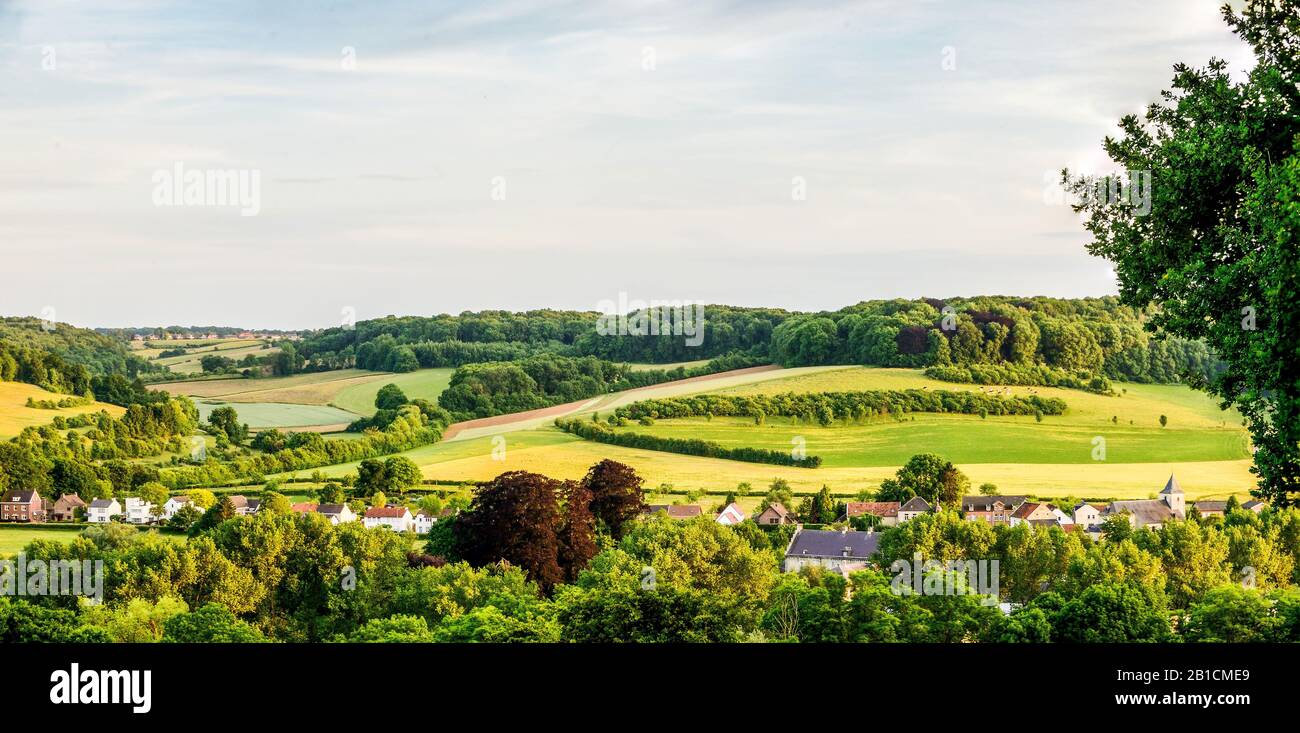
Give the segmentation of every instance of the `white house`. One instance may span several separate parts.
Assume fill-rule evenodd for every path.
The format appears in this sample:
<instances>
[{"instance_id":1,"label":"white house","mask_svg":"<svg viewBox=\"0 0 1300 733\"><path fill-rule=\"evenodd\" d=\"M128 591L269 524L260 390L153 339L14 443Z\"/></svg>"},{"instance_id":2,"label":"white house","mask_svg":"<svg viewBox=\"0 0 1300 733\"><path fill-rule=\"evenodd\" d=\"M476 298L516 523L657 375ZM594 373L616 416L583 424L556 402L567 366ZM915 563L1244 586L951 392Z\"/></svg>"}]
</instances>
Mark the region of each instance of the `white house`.
<instances>
[{"instance_id":1,"label":"white house","mask_svg":"<svg viewBox=\"0 0 1300 733\"><path fill-rule=\"evenodd\" d=\"M933 511L931 505L919 496L915 496L900 506L897 515L899 524L901 524Z\"/></svg>"},{"instance_id":2,"label":"white house","mask_svg":"<svg viewBox=\"0 0 1300 733\"><path fill-rule=\"evenodd\" d=\"M720 524L727 526L735 525L745 521L747 514L734 502L725 507L717 516L716 521Z\"/></svg>"},{"instance_id":3,"label":"white house","mask_svg":"<svg viewBox=\"0 0 1300 733\"><path fill-rule=\"evenodd\" d=\"M1072 516L1057 507L1051 504L1050 509L1055 517L1059 525L1063 527L1074 524L1074 520Z\"/></svg>"},{"instance_id":4,"label":"white house","mask_svg":"<svg viewBox=\"0 0 1300 733\"><path fill-rule=\"evenodd\" d=\"M164 520L169 520L175 516L178 511L186 506L193 506L198 509L197 505L193 504L189 496L171 496L163 506L163 514L162 516Z\"/></svg>"},{"instance_id":5,"label":"white house","mask_svg":"<svg viewBox=\"0 0 1300 733\"><path fill-rule=\"evenodd\" d=\"M1101 523L1101 510L1096 506L1085 502L1081 502L1073 508L1073 515L1074 523L1086 527Z\"/></svg>"},{"instance_id":6,"label":"white house","mask_svg":"<svg viewBox=\"0 0 1300 733\"><path fill-rule=\"evenodd\" d=\"M413 518L409 510L404 506L388 506L384 507L372 507L366 510L363 519L363 523L366 528L385 527L394 531L403 532L413 531L415 526Z\"/></svg>"},{"instance_id":7,"label":"white house","mask_svg":"<svg viewBox=\"0 0 1300 733\"><path fill-rule=\"evenodd\" d=\"M316 512L325 516L330 520L331 524L337 524L356 520L356 515L346 504L322 504L317 507Z\"/></svg>"},{"instance_id":8,"label":"white house","mask_svg":"<svg viewBox=\"0 0 1300 733\"><path fill-rule=\"evenodd\" d=\"M438 517L432 514L427 510L422 510L414 516L414 531L418 534L428 534L431 530L433 526L438 521Z\"/></svg>"},{"instance_id":9,"label":"white house","mask_svg":"<svg viewBox=\"0 0 1300 733\"><path fill-rule=\"evenodd\" d=\"M147 524L152 522L155 518L152 513L153 504L137 497L127 497L125 500L125 513L127 522L133 524Z\"/></svg>"},{"instance_id":10,"label":"white house","mask_svg":"<svg viewBox=\"0 0 1300 733\"><path fill-rule=\"evenodd\" d=\"M113 516L118 516L122 514L122 508L119 502L115 499L95 499L89 505L86 513L88 522L95 523L106 523L110 522Z\"/></svg>"}]
</instances>

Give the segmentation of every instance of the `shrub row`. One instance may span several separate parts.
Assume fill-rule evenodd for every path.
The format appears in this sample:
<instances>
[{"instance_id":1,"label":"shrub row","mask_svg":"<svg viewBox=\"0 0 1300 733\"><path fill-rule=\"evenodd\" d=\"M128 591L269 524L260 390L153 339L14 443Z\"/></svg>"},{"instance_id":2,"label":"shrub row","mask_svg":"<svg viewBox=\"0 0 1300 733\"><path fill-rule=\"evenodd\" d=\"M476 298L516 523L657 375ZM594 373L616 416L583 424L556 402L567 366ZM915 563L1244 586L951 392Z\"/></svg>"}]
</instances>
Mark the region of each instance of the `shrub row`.
<instances>
[{"instance_id":1,"label":"shrub row","mask_svg":"<svg viewBox=\"0 0 1300 733\"><path fill-rule=\"evenodd\" d=\"M796 457L793 453L757 448L727 448L715 442L698 439L669 438L611 430L596 422L559 418L555 423L560 429L588 440L632 448L670 452L687 455L806 468L815 468L821 465L822 459L818 456Z\"/></svg>"}]
</instances>

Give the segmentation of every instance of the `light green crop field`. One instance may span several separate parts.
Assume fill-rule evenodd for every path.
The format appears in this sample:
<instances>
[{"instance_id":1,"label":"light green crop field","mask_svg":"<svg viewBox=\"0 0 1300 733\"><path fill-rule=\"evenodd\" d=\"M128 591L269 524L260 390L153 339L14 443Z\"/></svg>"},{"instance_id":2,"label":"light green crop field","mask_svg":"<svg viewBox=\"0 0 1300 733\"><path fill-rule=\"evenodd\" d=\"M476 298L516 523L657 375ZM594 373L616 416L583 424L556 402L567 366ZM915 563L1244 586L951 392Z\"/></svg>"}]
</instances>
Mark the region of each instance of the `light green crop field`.
<instances>
[{"instance_id":1,"label":"light green crop field","mask_svg":"<svg viewBox=\"0 0 1300 733\"><path fill-rule=\"evenodd\" d=\"M339 391L333 399L332 404L342 409L362 415L369 416L376 412L374 401L380 389L387 384L396 384L411 399L423 398L436 404L438 396L448 387L453 370L449 368L420 369L419 370L401 374L383 374L374 379L350 385Z\"/></svg>"},{"instance_id":2,"label":"light green crop field","mask_svg":"<svg viewBox=\"0 0 1300 733\"><path fill-rule=\"evenodd\" d=\"M652 489L666 483L679 489L730 490L747 481L760 493L776 476L788 480L796 491L815 491L825 484L840 495L876 488L915 452L936 452L957 463L975 485L991 481L1000 491L1046 497L1146 498L1158 492L1171 473L1177 475L1190 499L1243 497L1253 484L1247 443L1236 413L1220 411L1213 399L1183 386L1122 384L1120 396L1109 397L1073 390L1026 387L982 387L929 380L918 370L853 367L813 367L724 376L708 382L671 384L595 398L569 414L584 417L639 400L706 392L741 394L882 389L944 389L1061 397L1070 407L1063 416L1045 416L1042 424L1029 417L990 417L916 414L899 423L889 419L824 427L771 418L763 427L741 418L662 420L650 427L631 425L625 430L714 440L727 445L791 450L793 437L803 437L808 453L824 457L823 467L807 469L706 458L587 442L552 427L553 417L518 420L462 432L456 439L406 452L428 479L484 481L511 469L533 471L559 478L579 478L595 463L607 457L633 466ZM355 463L320 469L330 477L355 472ZM1094 460L1094 437L1106 438L1106 460ZM372 396L385 381L365 384ZM1158 427L1161 413L1170 418L1167 428Z\"/></svg>"},{"instance_id":3,"label":"light green crop field","mask_svg":"<svg viewBox=\"0 0 1300 733\"><path fill-rule=\"evenodd\" d=\"M1129 463L1235 460L1250 457L1245 434L1237 429L1173 429L1070 425L1065 417L1047 417L1039 424L1031 417L990 417L982 420L978 416L918 414L899 423L883 417L864 424L839 424L826 427L774 417L758 427L750 419L732 418L662 420L650 427L633 424L618 430L679 439L696 438L716 442L728 448L751 447L787 452L802 444L808 455L820 456L827 467L868 466L898 466L918 452L936 452L957 463L1093 463L1094 441L1099 437L1105 439L1105 461Z\"/></svg>"},{"instance_id":4,"label":"light green crop field","mask_svg":"<svg viewBox=\"0 0 1300 733\"><path fill-rule=\"evenodd\" d=\"M342 370L310 373L279 377L217 379L162 383L151 386L155 389L196 398L219 398L228 402L274 402L313 405L329 405L340 392L350 387L391 376L385 373L354 369Z\"/></svg>"},{"instance_id":5,"label":"light green crop field","mask_svg":"<svg viewBox=\"0 0 1300 733\"><path fill-rule=\"evenodd\" d=\"M317 426L336 426L350 423L356 419L356 415L334 407L314 405L301 405L278 403L232 403L215 400L196 401L201 420L207 421L212 411L216 408L226 406L234 408L238 414L239 421L248 425L253 429L264 428L291 428Z\"/></svg>"}]
</instances>

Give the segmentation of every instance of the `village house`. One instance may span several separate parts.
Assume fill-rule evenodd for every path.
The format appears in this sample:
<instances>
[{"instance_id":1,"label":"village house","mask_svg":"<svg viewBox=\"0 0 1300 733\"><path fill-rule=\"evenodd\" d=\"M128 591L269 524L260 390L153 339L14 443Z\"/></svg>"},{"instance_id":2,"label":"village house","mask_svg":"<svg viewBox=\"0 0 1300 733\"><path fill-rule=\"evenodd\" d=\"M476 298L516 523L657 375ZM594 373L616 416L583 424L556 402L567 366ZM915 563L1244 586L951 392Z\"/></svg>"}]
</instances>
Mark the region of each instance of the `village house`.
<instances>
[{"instance_id":1,"label":"village house","mask_svg":"<svg viewBox=\"0 0 1300 733\"><path fill-rule=\"evenodd\" d=\"M666 512L669 518L678 520L689 519L702 516L703 512L701 506L692 504L686 505L649 505L644 514L647 516L652 516L659 512Z\"/></svg>"},{"instance_id":2,"label":"village house","mask_svg":"<svg viewBox=\"0 0 1300 733\"><path fill-rule=\"evenodd\" d=\"M192 506L202 512L192 501L190 497L181 495L182 496L172 496L164 503L162 517L165 520L171 520L184 506Z\"/></svg>"},{"instance_id":3,"label":"village house","mask_svg":"<svg viewBox=\"0 0 1300 733\"><path fill-rule=\"evenodd\" d=\"M291 511L294 513L309 513L317 511L317 503L313 502L301 502L299 503L295 503L291 505Z\"/></svg>"},{"instance_id":4,"label":"village house","mask_svg":"<svg viewBox=\"0 0 1300 733\"><path fill-rule=\"evenodd\" d=\"M962 511L965 519L973 521L982 521L992 524L1009 524L1011 516L1015 509L1025 502L1028 497L1024 496L1002 495L972 495L962 497Z\"/></svg>"},{"instance_id":5,"label":"village house","mask_svg":"<svg viewBox=\"0 0 1300 733\"><path fill-rule=\"evenodd\" d=\"M1074 524L1084 527L1090 527L1100 524L1102 517L1102 511L1104 507L1083 502L1080 502L1072 508Z\"/></svg>"},{"instance_id":6,"label":"village house","mask_svg":"<svg viewBox=\"0 0 1300 733\"><path fill-rule=\"evenodd\" d=\"M1023 523L1040 526L1057 523L1057 518L1049 504L1025 501L1012 512L1009 522L1010 526L1017 526Z\"/></svg>"},{"instance_id":7,"label":"village house","mask_svg":"<svg viewBox=\"0 0 1300 733\"><path fill-rule=\"evenodd\" d=\"M762 525L782 525L795 523L795 517L785 508L783 504L776 502L769 506L754 519L756 523Z\"/></svg>"},{"instance_id":8,"label":"village house","mask_svg":"<svg viewBox=\"0 0 1300 733\"><path fill-rule=\"evenodd\" d=\"M139 525L151 523L155 518L152 512L154 505L138 497L127 497L125 500L125 521L129 523Z\"/></svg>"},{"instance_id":9,"label":"village house","mask_svg":"<svg viewBox=\"0 0 1300 733\"><path fill-rule=\"evenodd\" d=\"M1130 522L1134 528L1158 528L1168 521L1185 518L1185 496L1175 477L1171 475L1165 487L1160 493L1160 498L1145 500L1125 500L1112 502L1103 512L1104 517L1127 513Z\"/></svg>"},{"instance_id":10,"label":"village house","mask_svg":"<svg viewBox=\"0 0 1300 733\"><path fill-rule=\"evenodd\" d=\"M433 525L437 523L438 517L427 509L421 509L414 517L414 531L418 534L422 535L427 534L432 530Z\"/></svg>"},{"instance_id":11,"label":"village house","mask_svg":"<svg viewBox=\"0 0 1300 733\"><path fill-rule=\"evenodd\" d=\"M115 499L95 499L89 505L87 509L87 521L93 523L107 523L112 521L112 517L122 515L122 509L121 504Z\"/></svg>"},{"instance_id":12,"label":"village house","mask_svg":"<svg viewBox=\"0 0 1300 733\"><path fill-rule=\"evenodd\" d=\"M1242 504L1242 509L1258 513L1262 512L1267 506L1265 502L1257 500L1251 500Z\"/></svg>"},{"instance_id":13,"label":"village house","mask_svg":"<svg viewBox=\"0 0 1300 733\"><path fill-rule=\"evenodd\" d=\"M45 521L45 503L42 497L35 491L10 491L0 496L0 521L19 522L29 523Z\"/></svg>"},{"instance_id":14,"label":"village house","mask_svg":"<svg viewBox=\"0 0 1300 733\"><path fill-rule=\"evenodd\" d=\"M1223 517L1225 514L1227 502L1222 500L1203 500L1194 503L1194 507L1201 517Z\"/></svg>"},{"instance_id":15,"label":"village house","mask_svg":"<svg viewBox=\"0 0 1300 733\"><path fill-rule=\"evenodd\" d=\"M782 568L784 572L796 572L805 567L816 566L846 574L866 568L872 556L876 553L880 535L870 531L866 532L846 530L811 530L799 529L792 538L786 550Z\"/></svg>"},{"instance_id":16,"label":"village house","mask_svg":"<svg viewBox=\"0 0 1300 733\"><path fill-rule=\"evenodd\" d=\"M50 516L53 521L72 521L76 519L78 510L84 512L87 507L87 503L76 494L72 494L65 494L59 497L54 504L50 512Z\"/></svg>"},{"instance_id":17,"label":"village house","mask_svg":"<svg viewBox=\"0 0 1300 733\"><path fill-rule=\"evenodd\" d=\"M929 503L919 496L914 496L906 502L901 505L898 512L898 523L901 524L912 520L924 514L932 513L933 509Z\"/></svg>"},{"instance_id":18,"label":"village house","mask_svg":"<svg viewBox=\"0 0 1300 733\"><path fill-rule=\"evenodd\" d=\"M336 525L341 523L355 521L357 517L355 513L345 504L322 504L317 507L316 511L329 519L331 523Z\"/></svg>"},{"instance_id":19,"label":"village house","mask_svg":"<svg viewBox=\"0 0 1300 733\"><path fill-rule=\"evenodd\" d=\"M401 532L413 531L414 525L414 520L408 508L404 506L387 506L383 507L369 507L363 515L363 523L366 528L384 527L394 531Z\"/></svg>"},{"instance_id":20,"label":"village house","mask_svg":"<svg viewBox=\"0 0 1300 733\"><path fill-rule=\"evenodd\" d=\"M747 514L734 502L727 505L717 516L716 521L725 526L731 526L745 521Z\"/></svg>"},{"instance_id":21,"label":"village house","mask_svg":"<svg viewBox=\"0 0 1300 733\"><path fill-rule=\"evenodd\" d=\"M898 525L900 502L847 502L845 506L845 513L841 516L839 521L850 521L855 518L870 515L878 518L880 526L890 527Z\"/></svg>"}]
</instances>

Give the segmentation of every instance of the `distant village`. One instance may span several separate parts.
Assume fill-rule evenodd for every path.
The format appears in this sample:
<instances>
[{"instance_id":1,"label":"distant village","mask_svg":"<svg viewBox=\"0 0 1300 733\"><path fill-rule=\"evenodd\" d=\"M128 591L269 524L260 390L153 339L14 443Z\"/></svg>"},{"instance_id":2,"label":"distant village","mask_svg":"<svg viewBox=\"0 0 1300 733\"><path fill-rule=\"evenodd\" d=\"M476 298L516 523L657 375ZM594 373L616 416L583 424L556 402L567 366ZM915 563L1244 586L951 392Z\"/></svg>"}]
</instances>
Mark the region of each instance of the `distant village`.
<instances>
[{"instance_id":1,"label":"distant village","mask_svg":"<svg viewBox=\"0 0 1300 733\"><path fill-rule=\"evenodd\" d=\"M1193 511L1200 517L1223 517L1228 503L1222 500L1202 500L1187 508L1185 494L1172 474L1156 499L1114 501L1107 504L1080 502L1067 511L1050 503L1030 501L1026 495L963 495L960 510L964 520L1014 527L1023 524L1039 527L1058 527L1067 532L1083 532L1095 541L1101 539L1104 523L1109 517L1126 516L1133 529L1155 529L1170 521L1183 520ZM813 565L845 574L867 567L876 552L880 536L875 528L897 526L938 510L920 496L904 502L849 501L835 524L868 523L868 530L804 528L795 514L780 503L769 504L751 519L759 526L795 525L795 530L784 554L783 571L792 573ZM33 491L9 491L0 500L0 521L22 523L83 521L93 524L120 522L139 526L165 524L193 500L183 495L172 496L159 508L142 498L95 499L87 503L75 494L65 494L51 504ZM320 513L333 524L360 521L365 527L427 535L438 521L456 513L450 507L436 514L399 505L370 507L358 512L347 504L293 503L293 513ZM672 520L690 520L705 517L704 508L696 504L676 505L648 505L645 516L662 513ZM751 518L737 503L731 502L712 517L714 521L727 526L740 524ZM260 499L236 495L227 495L239 515L256 515L261 505ZM1265 502L1253 500L1241 504L1241 509L1258 513L1265 508Z\"/></svg>"}]
</instances>

